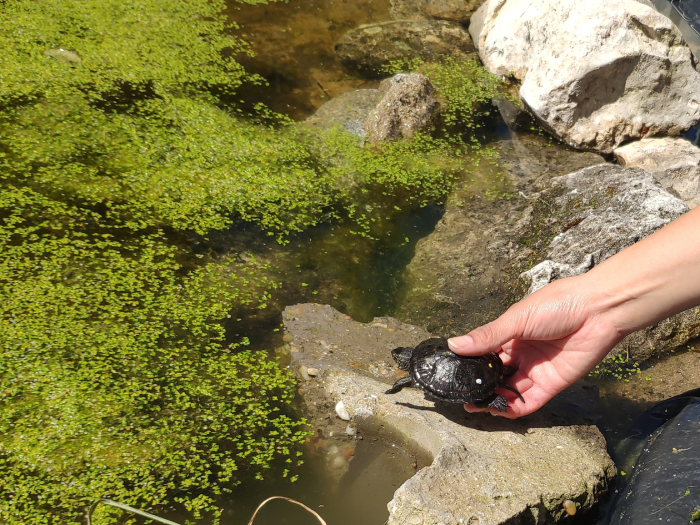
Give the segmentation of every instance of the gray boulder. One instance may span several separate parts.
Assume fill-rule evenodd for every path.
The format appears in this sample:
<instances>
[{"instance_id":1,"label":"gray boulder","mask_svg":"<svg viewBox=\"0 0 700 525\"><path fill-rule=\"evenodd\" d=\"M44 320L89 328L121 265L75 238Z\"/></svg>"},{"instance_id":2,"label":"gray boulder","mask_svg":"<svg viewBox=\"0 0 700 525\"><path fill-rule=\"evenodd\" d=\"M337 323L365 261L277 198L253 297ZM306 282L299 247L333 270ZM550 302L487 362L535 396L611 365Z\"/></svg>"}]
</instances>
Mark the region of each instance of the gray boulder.
<instances>
[{"instance_id":1,"label":"gray boulder","mask_svg":"<svg viewBox=\"0 0 700 525\"><path fill-rule=\"evenodd\" d=\"M615 149L614 154L619 163L624 167L639 167L653 174L665 189L682 200L691 208L700 204L700 148L683 138L664 137L647 139L630 143Z\"/></svg>"},{"instance_id":2,"label":"gray boulder","mask_svg":"<svg viewBox=\"0 0 700 525\"><path fill-rule=\"evenodd\" d=\"M425 128L437 113L438 103L432 96L435 89L426 76L416 73L410 74L399 74L382 82L380 89L386 89L385 95L373 110L369 113L364 126L370 142L379 142L412 137L415 131Z\"/></svg>"},{"instance_id":3,"label":"gray boulder","mask_svg":"<svg viewBox=\"0 0 700 525\"><path fill-rule=\"evenodd\" d=\"M337 97L333 98L319 107L315 113L306 119L305 123L310 126L325 129L338 125L363 138L367 135L364 128L367 117L375 108L384 95L382 91L375 89L363 89L344 93Z\"/></svg>"},{"instance_id":4,"label":"gray boulder","mask_svg":"<svg viewBox=\"0 0 700 525\"><path fill-rule=\"evenodd\" d=\"M587 168L552 180L550 194L559 194L553 201L554 207L565 211L575 202L578 206L566 229L551 240L546 250L546 260L522 275L533 281L527 293L532 293L556 278L581 274L625 248L646 237L686 212L688 208L681 200L664 190L652 174L643 170L604 164ZM545 267L556 271L542 271Z\"/></svg>"},{"instance_id":5,"label":"gray boulder","mask_svg":"<svg viewBox=\"0 0 700 525\"><path fill-rule=\"evenodd\" d=\"M392 61L408 58L419 57L430 60L440 55L462 55L475 51L470 36L459 24L445 21L432 21L397 20L379 23L363 25L345 34L335 45L335 51L340 60L345 66L359 71L369 76L381 76L383 67Z\"/></svg>"},{"instance_id":6,"label":"gray boulder","mask_svg":"<svg viewBox=\"0 0 700 525\"><path fill-rule=\"evenodd\" d=\"M700 75L694 68L690 52L679 31L670 20L653 9L649 3L632 0L606 0L599 2L582 2L575 0L487 0L473 16L470 31L486 69L499 76L513 77L521 81L520 96L526 107L543 126L574 147L608 153L625 141L653 135L676 135L700 121Z\"/></svg>"},{"instance_id":7,"label":"gray boulder","mask_svg":"<svg viewBox=\"0 0 700 525\"><path fill-rule=\"evenodd\" d=\"M625 248L651 234L689 210L685 203L662 188L660 183L649 172L636 168L624 168L613 165L601 165L590 167L552 180L549 187L537 195L527 233L521 244L530 244L529 252L521 252L516 258L521 265L534 260L542 261L521 274L529 283L528 293L532 293L555 279L581 274ZM693 308L628 336L612 350L612 354L626 352L638 359L644 359L657 352L672 350L700 334L700 316L698 310Z\"/></svg>"},{"instance_id":8,"label":"gray boulder","mask_svg":"<svg viewBox=\"0 0 700 525\"><path fill-rule=\"evenodd\" d=\"M550 179L604 161L598 154L573 150L541 137L512 133L513 139L493 145L498 154L499 173L488 163L484 162L455 190L445 204L444 214L432 233L417 243L414 256L404 272L404 290L395 315L404 321L423 326L430 332L443 336L462 334L497 317L510 303L521 298L519 273L532 267L528 258L530 240L525 238L533 221L539 221L530 204L532 195L542 189L536 182L541 177L545 186ZM482 190L494 187L499 193L490 197ZM526 259L513 270L513 261L522 255Z\"/></svg>"},{"instance_id":9,"label":"gray boulder","mask_svg":"<svg viewBox=\"0 0 700 525\"><path fill-rule=\"evenodd\" d=\"M482 0L390 0L390 12L393 19L409 19L413 20L436 19L447 20L462 23L468 22L472 14L480 5Z\"/></svg>"},{"instance_id":10,"label":"gray boulder","mask_svg":"<svg viewBox=\"0 0 700 525\"><path fill-rule=\"evenodd\" d=\"M388 505L391 525L439 524L450 525L476 524L489 525L555 522L567 517L562 502L572 500L580 513L592 509L616 470L606 451L605 441L597 428L546 408L531 416L513 421L484 414L466 414L461 405L436 404L426 400L421 390L407 388L392 397L383 393L400 375L390 356L390 350L398 346L413 345L429 335L424 331L391 318L376 318L369 324L357 323L329 306L313 304L288 306L283 315L286 334L293 346L292 369L315 368L316 375L302 381L300 392L311 418L326 419L328 412L336 407L335 425L339 431L348 424L341 417L347 414L358 431L378 424L392 429L408 442L428 453L433 463L420 470L397 490Z\"/></svg>"}]
</instances>

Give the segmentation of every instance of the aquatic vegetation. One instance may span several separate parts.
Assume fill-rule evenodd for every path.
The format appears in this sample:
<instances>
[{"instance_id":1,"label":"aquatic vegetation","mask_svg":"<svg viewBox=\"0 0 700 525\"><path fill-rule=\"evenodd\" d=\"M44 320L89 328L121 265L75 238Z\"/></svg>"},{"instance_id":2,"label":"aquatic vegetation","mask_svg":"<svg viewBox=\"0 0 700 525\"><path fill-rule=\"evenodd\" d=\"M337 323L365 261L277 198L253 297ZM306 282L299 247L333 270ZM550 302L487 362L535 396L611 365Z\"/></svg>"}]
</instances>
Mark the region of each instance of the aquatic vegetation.
<instances>
[{"instance_id":1,"label":"aquatic vegetation","mask_svg":"<svg viewBox=\"0 0 700 525\"><path fill-rule=\"evenodd\" d=\"M621 353L605 357L588 375L591 377L611 377L626 382L630 382L629 378L634 374L641 374L641 370L639 362L630 358L627 354ZM650 381L650 378L644 378Z\"/></svg>"},{"instance_id":2,"label":"aquatic vegetation","mask_svg":"<svg viewBox=\"0 0 700 525\"><path fill-rule=\"evenodd\" d=\"M230 227L236 221L249 221L284 243L289 234L345 213L357 222L359 234L372 235L373 213L356 209L357 196L395 192L420 203L442 199L468 162L462 142L417 134L413 140L362 148L354 137L338 129L318 136L260 108L251 113L229 103L243 82L262 82L235 62L236 55L249 52L246 43L228 34L221 0L9 0L0 4L0 43L5 51L0 59L0 395L0 515L6 524L79 523L88 504L103 495L141 508L178 503L198 517L203 512L218 516L217 496L237 484L239 470L260 478L278 460L292 468L298 459L295 447L305 437L304 422L289 409L295 381L263 352L247 351L245 339L231 341L225 327L231 312L265 307L275 286L264 263L248 257L200 258L191 253L187 239ZM95 514L100 523L116 523L117 510L101 507ZM466 122L466 104L453 113Z\"/></svg>"},{"instance_id":3,"label":"aquatic vegetation","mask_svg":"<svg viewBox=\"0 0 700 525\"><path fill-rule=\"evenodd\" d=\"M446 126L453 126L458 125L467 129L476 128L475 117L488 116L493 109L490 105L491 100L497 96L508 96L505 83L490 73L481 65L476 56L469 58L446 56L437 61L426 62L419 58L401 60L392 62L384 69L389 75L404 72L418 72L427 76L436 88L442 102L441 113L442 120ZM478 140L472 140L471 145L479 145Z\"/></svg>"}]
</instances>

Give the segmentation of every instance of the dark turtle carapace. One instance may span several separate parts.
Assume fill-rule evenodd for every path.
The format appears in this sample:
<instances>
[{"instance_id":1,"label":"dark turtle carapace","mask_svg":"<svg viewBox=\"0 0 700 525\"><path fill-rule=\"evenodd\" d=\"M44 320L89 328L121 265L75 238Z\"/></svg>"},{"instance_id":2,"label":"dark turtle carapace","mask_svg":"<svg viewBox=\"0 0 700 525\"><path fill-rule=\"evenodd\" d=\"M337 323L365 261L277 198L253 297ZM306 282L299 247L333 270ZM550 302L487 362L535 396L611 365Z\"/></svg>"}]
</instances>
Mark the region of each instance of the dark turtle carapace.
<instances>
[{"instance_id":1,"label":"dark turtle carapace","mask_svg":"<svg viewBox=\"0 0 700 525\"><path fill-rule=\"evenodd\" d=\"M397 381L386 393L395 394L405 387L416 387L422 389L431 397L444 401L458 403L472 403L481 408L494 408L501 411L507 411L507 401L503 396L495 393L496 388L504 388L516 393L521 400L525 402L521 394L514 388L504 382L504 375L511 375L516 370L504 366L498 354L492 353L477 357L466 357L457 355L450 350L446 338L432 338L419 343L415 348L403 347L393 349L392 355L399 369L408 371L409 375Z\"/></svg>"}]
</instances>

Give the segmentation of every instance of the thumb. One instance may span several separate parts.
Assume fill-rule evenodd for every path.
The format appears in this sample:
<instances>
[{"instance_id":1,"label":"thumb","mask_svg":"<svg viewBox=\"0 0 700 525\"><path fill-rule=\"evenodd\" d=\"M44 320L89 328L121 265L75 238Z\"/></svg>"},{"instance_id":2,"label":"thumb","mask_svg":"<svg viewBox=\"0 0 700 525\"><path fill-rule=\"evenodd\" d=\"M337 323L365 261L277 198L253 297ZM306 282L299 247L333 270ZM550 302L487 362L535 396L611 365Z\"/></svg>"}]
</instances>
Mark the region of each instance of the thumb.
<instances>
[{"instance_id":1,"label":"thumb","mask_svg":"<svg viewBox=\"0 0 700 525\"><path fill-rule=\"evenodd\" d=\"M513 324L504 320L505 315L495 320L475 329L465 335L448 339L448 344L451 350L460 355L480 355L499 350L507 342L518 337L518 335Z\"/></svg>"}]
</instances>

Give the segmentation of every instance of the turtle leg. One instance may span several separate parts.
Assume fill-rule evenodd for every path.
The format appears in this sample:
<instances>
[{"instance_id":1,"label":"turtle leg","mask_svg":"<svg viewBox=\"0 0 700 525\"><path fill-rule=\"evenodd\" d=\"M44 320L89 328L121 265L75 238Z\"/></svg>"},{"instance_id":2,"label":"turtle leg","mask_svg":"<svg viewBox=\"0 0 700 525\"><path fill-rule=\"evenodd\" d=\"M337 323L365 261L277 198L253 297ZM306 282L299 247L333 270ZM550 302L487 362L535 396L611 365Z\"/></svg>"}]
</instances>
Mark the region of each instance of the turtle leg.
<instances>
[{"instance_id":1,"label":"turtle leg","mask_svg":"<svg viewBox=\"0 0 700 525\"><path fill-rule=\"evenodd\" d=\"M505 412L508 407L506 399L501 395L495 394L483 400L472 402L478 408L493 408L497 410Z\"/></svg>"},{"instance_id":2,"label":"turtle leg","mask_svg":"<svg viewBox=\"0 0 700 525\"><path fill-rule=\"evenodd\" d=\"M413 378L409 375L396 381L392 387L389 390L385 391L385 394L394 394L398 392L404 388L404 387L408 387L413 386Z\"/></svg>"},{"instance_id":3,"label":"turtle leg","mask_svg":"<svg viewBox=\"0 0 700 525\"><path fill-rule=\"evenodd\" d=\"M503 383L499 385L499 387L504 388L513 392L517 394L517 395L524 404L526 402L525 401L523 397L518 390L511 386L505 383Z\"/></svg>"}]
</instances>

